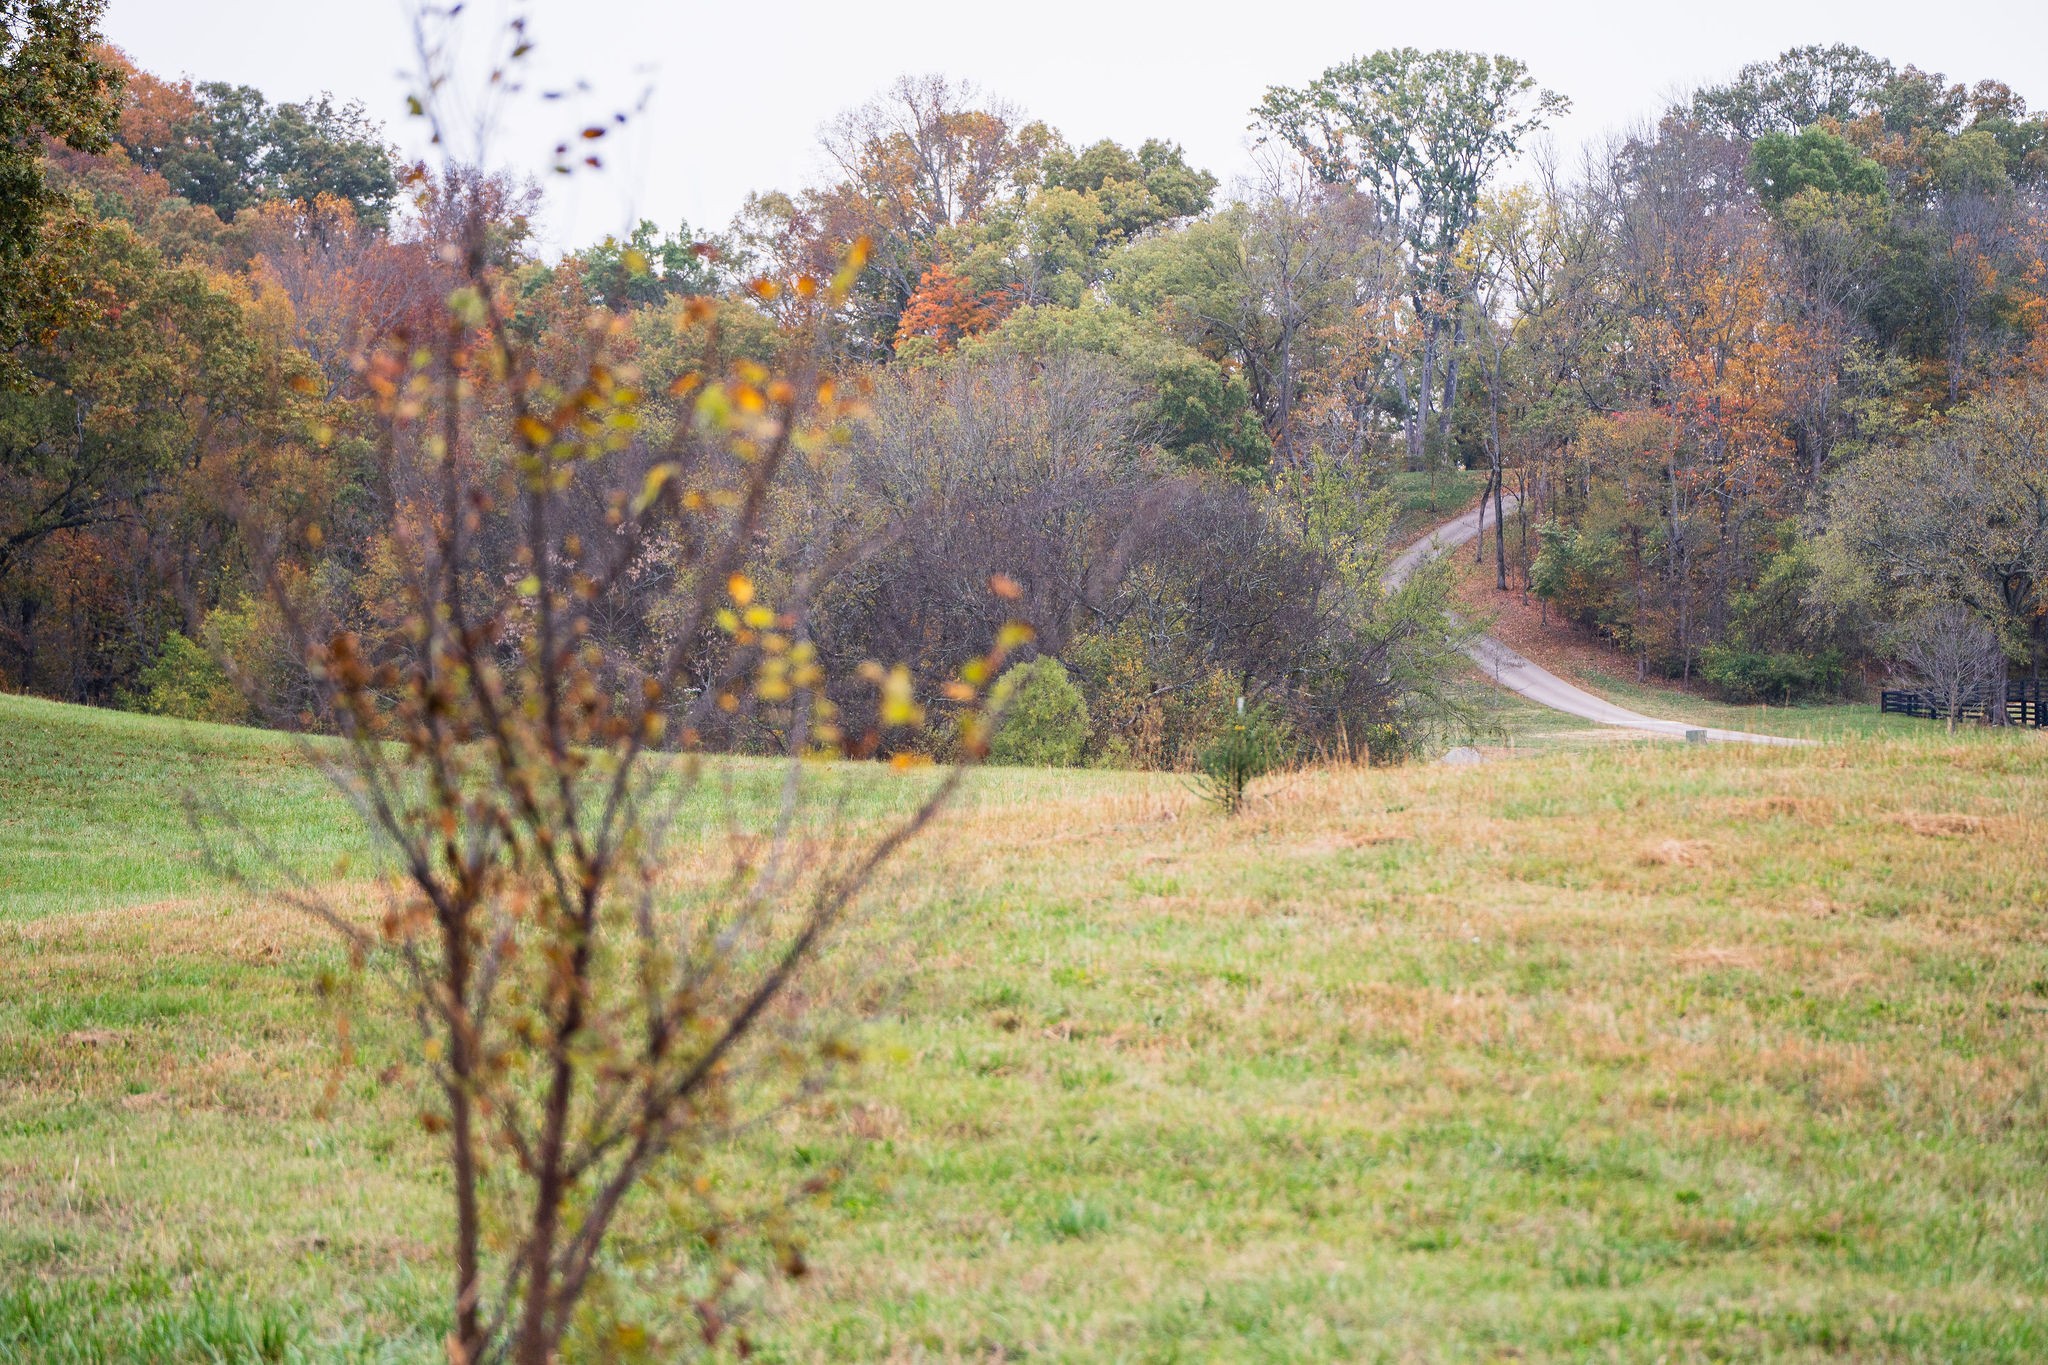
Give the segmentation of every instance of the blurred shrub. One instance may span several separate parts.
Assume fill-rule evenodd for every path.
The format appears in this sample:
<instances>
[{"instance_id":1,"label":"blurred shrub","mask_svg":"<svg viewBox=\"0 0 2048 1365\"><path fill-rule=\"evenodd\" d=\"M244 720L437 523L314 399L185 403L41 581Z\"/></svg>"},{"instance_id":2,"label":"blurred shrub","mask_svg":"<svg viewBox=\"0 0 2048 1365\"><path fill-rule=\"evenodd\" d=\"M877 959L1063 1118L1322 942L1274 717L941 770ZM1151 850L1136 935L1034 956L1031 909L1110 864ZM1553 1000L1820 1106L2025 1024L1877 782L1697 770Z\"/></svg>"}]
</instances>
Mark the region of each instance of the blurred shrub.
<instances>
[{"instance_id":1,"label":"blurred shrub","mask_svg":"<svg viewBox=\"0 0 2048 1365\"><path fill-rule=\"evenodd\" d=\"M1079 765L1090 736L1090 719L1086 701L1058 658L1045 656L1010 668L997 681L991 697L1003 715L991 745L989 761L1003 765L1065 767Z\"/></svg>"}]
</instances>

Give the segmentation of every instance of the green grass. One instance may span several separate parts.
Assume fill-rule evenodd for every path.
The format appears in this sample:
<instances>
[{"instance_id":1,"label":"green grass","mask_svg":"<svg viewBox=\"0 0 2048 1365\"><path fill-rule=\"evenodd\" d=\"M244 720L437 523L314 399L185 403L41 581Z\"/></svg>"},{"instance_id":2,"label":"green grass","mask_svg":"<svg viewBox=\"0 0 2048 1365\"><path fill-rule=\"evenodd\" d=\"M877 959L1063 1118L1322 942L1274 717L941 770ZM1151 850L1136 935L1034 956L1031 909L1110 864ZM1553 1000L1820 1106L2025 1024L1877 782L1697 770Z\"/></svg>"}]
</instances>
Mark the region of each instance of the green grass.
<instances>
[{"instance_id":1,"label":"green grass","mask_svg":"<svg viewBox=\"0 0 2048 1365\"><path fill-rule=\"evenodd\" d=\"M225 870L268 884L286 874L323 881L373 869L376 851L351 803L312 762L306 740L278 733L77 707L34 698L0 695L0 921L78 909L97 909L216 892ZM734 762L715 770L683 811L684 830L713 828L734 812L758 811L777 791L783 770L774 763ZM908 807L928 779L872 781L875 768L821 770L814 784L819 808L863 820ZM1016 771L1005 775L1000 788L974 780L961 799L969 809L988 799L1020 800L1067 785L1066 774Z\"/></svg>"},{"instance_id":2,"label":"green grass","mask_svg":"<svg viewBox=\"0 0 2048 1365\"><path fill-rule=\"evenodd\" d=\"M1488 481L1484 472L1453 468L1432 473L1405 471L1393 474L1391 483L1398 513L1393 540L1398 545L1414 539L1473 504Z\"/></svg>"},{"instance_id":3,"label":"green grass","mask_svg":"<svg viewBox=\"0 0 2048 1365\"><path fill-rule=\"evenodd\" d=\"M294 870L314 874L364 845L361 830L348 804L320 774L302 762L291 739L258 731L80 708L31 698L0 696L0 920L80 908L98 908L196 894L219 886L208 849L231 859L258 839ZM204 842L194 834L193 813L210 833Z\"/></svg>"},{"instance_id":4,"label":"green grass","mask_svg":"<svg viewBox=\"0 0 2048 1365\"><path fill-rule=\"evenodd\" d=\"M1583 743L1482 767L1310 772L1268 780L1236 822L1212 815L1170 777L994 771L881 891L840 962L898 987L862 1035L871 1061L849 1086L754 1132L719 1168L733 1184L769 1186L836 1163L849 1172L804 1219L814 1275L764 1290L750 1326L765 1360L2036 1360L2048 1355L2048 885L2041 876L2048 755L2038 735L1975 733L1951 742L1929 728L1796 750ZM203 891L198 865L119 872L123 860L177 862L177 774L196 751L174 726L0 699L0 821L103 840L0 926L0 1361L437 1360L444 1210L427 1140L365 1060L316 1113L333 1037L308 983L336 954L292 916ZM269 738L216 731L196 758L318 861L351 847L344 816ZM62 774L72 786L60 815L24 808ZM649 1326L677 1341L689 1328L648 1302ZM25 864L0 842L0 887Z\"/></svg>"},{"instance_id":5,"label":"green grass","mask_svg":"<svg viewBox=\"0 0 2048 1365\"><path fill-rule=\"evenodd\" d=\"M1639 713L1659 718L1695 721L1710 727L1817 740L1876 739L1949 743L1944 726L1896 715L1883 715L1875 702L1816 701L1782 705L1747 705L1719 702L1649 682L1638 682L1623 661L1611 669L1576 663L1558 664L1557 670L1570 681Z\"/></svg>"}]
</instances>

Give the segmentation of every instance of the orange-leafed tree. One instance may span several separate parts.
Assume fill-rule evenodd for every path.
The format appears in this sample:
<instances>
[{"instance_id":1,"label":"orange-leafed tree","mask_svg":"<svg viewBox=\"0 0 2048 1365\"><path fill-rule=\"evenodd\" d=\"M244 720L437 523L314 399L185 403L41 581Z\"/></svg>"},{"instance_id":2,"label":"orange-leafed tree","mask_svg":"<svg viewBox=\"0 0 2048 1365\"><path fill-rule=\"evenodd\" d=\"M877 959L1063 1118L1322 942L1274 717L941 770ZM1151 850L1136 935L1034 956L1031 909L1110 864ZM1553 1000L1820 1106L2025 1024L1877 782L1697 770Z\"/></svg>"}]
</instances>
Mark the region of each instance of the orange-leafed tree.
<instances>
[{"instance_id":1,"label":"orange-leafed tree","mask_svg":"<svg viewBox=\"0 0 2048 1365\"><path fill-rule=\"evenodd\" d=\"M935 262L924 271L918 286L903 309L892 344L897 354L903 357L946 352L963 339L995 326L1014 306L1014 294L1006 289L983 290L945 262Z\"/></svg>"}]
</instances>

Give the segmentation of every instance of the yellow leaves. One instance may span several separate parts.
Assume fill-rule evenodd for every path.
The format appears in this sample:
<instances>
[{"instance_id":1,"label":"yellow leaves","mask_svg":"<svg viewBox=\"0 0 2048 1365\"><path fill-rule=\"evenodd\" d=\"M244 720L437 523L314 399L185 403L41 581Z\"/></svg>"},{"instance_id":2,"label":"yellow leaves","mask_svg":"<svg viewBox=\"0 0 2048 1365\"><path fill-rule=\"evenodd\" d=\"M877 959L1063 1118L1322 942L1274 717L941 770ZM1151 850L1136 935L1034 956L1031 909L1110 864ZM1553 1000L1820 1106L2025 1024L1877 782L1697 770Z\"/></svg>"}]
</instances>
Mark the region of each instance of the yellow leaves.
<instances>
[{"instance_id":1,"label":"yellow leaves","mask_svg":"<svg viewBox=\"0 0 2048 1365\"><path fill-rule=\"evenodd\" d=\"M736 572L730 576L727 582L727 589L732 601L744 608L754 601L755 588L752 582L746 575Z\"/></svg>"},{"instance_id":2,"label":"yellow leaves","mask_svg":"<svg viewBox=\"0 0 2048 1365\"><path fill-rule=\"evenodd\" d=\"M652 506L668 482L672 480L678 472L678 466L671 462L663 462L650 469L643 483L643 487L631 504L632 511L636 516L644 513Z\"/></svg>"},{"instance_id":3,"label":"yellow leaves","mask_svg":"<svg viewBox=\"0 0 2048 1365\"><path fill-rule=\"evenodd\" d=\"M925 712L915 699L913 682L907 666L899 663L883 672L878 665L873 665L873 673L869 672L869 665L863 665L862 673L877 684L881 693L880 718L885 726L914 727L923 724Z\"/></svg>"},{"instance_id":4,"label":"yellow leaves","mask_svg":"<svg viewBox=\"0 0 2048 1365\"><path fill-rule=\"evenodd\" d=\"M864 235L849 246L831 283L831 299L836 304L844 301L865 267L871 250L871 239Z\"/></svg>"},{"instance_id":5,"label":"yellow leaves","mask_svg":"<svg viewBox=\"0 0 2048 1365\"><path fill-rule=\"evenodd\" d=\"M524 443L531 449L537 451L545 448L552 442L554 434L550 426L529 414L521 416L516 424L518 433Z\"/></svg>"},{"instance_id":6,"label":"yellow leaves","mask_svg":"<svg viewBox=\"0 0 2048 1365\"><path fill-rule=\"evenodd\" d=\"M722 429L731 425L733 409L731 397L723 384L713 383L704 388L695 405L695 415L701 428Z\"/></svg>"},{"instance_id":7,"label":"yellow leaves","mask_svg":"<svg viewBox=\"0 0 2048 1365\"><path fill-rule=\"evenodd\" d=\"M486 302L480 291L473 287L466 286L453 291L449 296L447 302L450 313L465 326L478 327L483 325L488 315Z\"/></svg>"},{"instance_id":8,"label":"yellow leaves","mask_svg":"<svg viewBox=\"0 0 2048 1365\"><path fill-rule=\"evenodd\" d=\"M755 629L764 629L775 622L775 613L764 605L757 604L747 609L743 614L742 619L746 625Z\"/></svg>"},{"instance_id":9,"label":"yellow leaves","mask_svg":"<svg viewBox=\"0 0 2048 1365\"><path fill-rule=\"evenodd\" d=\"M997 635L997 647L1000 652L1006 654L1035 638L1035 630L1027 624L1012 620L1003 626Z\"/></svg>"}]
</instances>

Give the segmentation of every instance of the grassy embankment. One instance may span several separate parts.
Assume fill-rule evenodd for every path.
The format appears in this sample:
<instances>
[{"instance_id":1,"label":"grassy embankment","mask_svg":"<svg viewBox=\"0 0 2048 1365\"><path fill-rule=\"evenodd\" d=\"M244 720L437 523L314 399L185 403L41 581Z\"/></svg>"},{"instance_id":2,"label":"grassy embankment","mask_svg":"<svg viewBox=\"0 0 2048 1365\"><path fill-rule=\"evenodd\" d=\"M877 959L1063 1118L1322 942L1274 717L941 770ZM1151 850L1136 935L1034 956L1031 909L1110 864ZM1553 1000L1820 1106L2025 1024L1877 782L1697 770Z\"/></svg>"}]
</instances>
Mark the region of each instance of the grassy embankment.
<instances>
[{"instance_id":1,"label":"grassy embankment","mask_svg":"<svg viewBox=\"0 0 2048 1365\"><path fill-rule=\"evenodd\" d=\"M875 1063L795 1130L764 1130L734 1165L746 1178L857 1157L809 1228L814 1276L771 1291L754 1328L768 1359L2038 1359L2048 1354L2048 884L2042 874L2048 750L2038 736L1917 731L1790 751L1607 741L1478 768L1319 772L1271 782L1235 823L1210 815L1169 777L994 772L884 889L850 958L907 984L865 1036ZM308 986L336 954L301 920L211 889L177 798L196 785L314 876L358 844L348 812L278 739L0 698L0 1273L0 1360L208 1360L259 1347L279 1358L435 1360L442 1204L406 1102L351 1071L326 1118L314 1114L333 1036ZM889 776L860 769L870 806L901 799Z\"/></svg>"}]
</instances>

